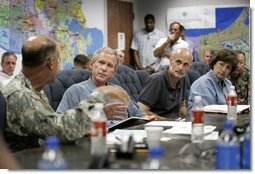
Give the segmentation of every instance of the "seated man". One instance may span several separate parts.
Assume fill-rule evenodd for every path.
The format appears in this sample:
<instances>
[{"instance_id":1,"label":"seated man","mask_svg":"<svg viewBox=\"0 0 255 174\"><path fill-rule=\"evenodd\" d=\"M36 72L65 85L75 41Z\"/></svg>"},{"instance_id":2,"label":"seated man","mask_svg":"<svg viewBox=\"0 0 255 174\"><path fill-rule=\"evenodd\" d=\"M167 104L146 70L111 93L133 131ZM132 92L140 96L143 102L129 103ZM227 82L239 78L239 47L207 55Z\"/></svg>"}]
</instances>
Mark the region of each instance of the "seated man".
<instances>
[{"instance_id":1,"label":"seated man","mask_svg":"<svg viewBox=\"0 0 255 174\"><path fill-rule=\"evenodd\" d=\"M2 71L0 71L0 89L4 87L7 84L14 78L14 74L13 73L15 69L17 60L17 56L12 52L5 52L4 54L3 52L1 64L2 68Z\"/></svg>"},{"instance_id":2,"label":"seated man","mask_svg":"<svg viewBox=\"0 0 255 174\"><path fill-rule=\"evenodd\" d=\"M180 48L175 52L173 52L173 56L171 60L170 64L168 68L161 72L155 73L148 77L140 94L138 100L139 105L148 115L155 114L158 116L169 118L176 116L186 117L187 112L185 95L186 89L185 79L184 76L186 75L193 60L192 53L186 48Z\"/></svg>"},{"instance_id":3,"label":"seated man","mask_svg":"<svg viewBox=\"0 0 255 174\"><path fill-rule=\"evenodd\" d=\"M237 60L235 52L227 49L223 49L216 53L214 58L211 62L210 65L211 69L209 72L202 76L194 82L191 86L190 90L190 94L188 102L188 108L189 112L190 112L194 102L194 96L198 95L201 96L202 100L201 101L204 106L208 105L217 104L222 105L226 104L226 98L232 84L227 78L229 74L235 70L237 65Z\"/></svg>"},{"instance_id":4,"label":"seated man","mask_svg":"<svg viewBox=\"0 0 255 174\"><path fill-rule=\"evenodd\" d=\"M206 49L205 51L204 49L203 58L203 62L208 65L210 65L212 59L214 55L214 51L210 49Z\"/></svg>"},{"instance_id":5,"label":"seated man","mask_svg":"<svg viewBox=\"0 0 255 174\"><path fill-rule=\"evenodd\" d=\"M125 55L123 51L120 49L115 49L117 56L117 57L119 60L119 64L123 64L124 62Z\"/></svg>"},{"instance_id":6,"label":"seated man","mask_svg":"<svg viewBox=\"0 0 255 174\"><path fill-rule=\"evenodd\" d=\"M87 69L91 70L90 65L91 60L90 59L89 57L83 54L79 54L75 56L73 61L74 65L73 69Z\"/></svg>"},{"instance_id":7,"label":"seated man","mask_svg":"<svg viewBox=\"0 0 255 174\"><path fill-rule=\"evenodd\" d=\"M47 136L54 135L58 137L62 143L72 143L76 140L81 138L85 135L89 134L91 129L91 121L89 112L96 102L101 102L105 104L112 100L120 100L125 106L127 103L128 97L123 89L111 87L99 88L95 90L87 100L82 100L79 105L75 108L67 111L62 114L56 113L50 105L43 89L45 85L54 81L58 70L60 61L58 48L56 42L48 36L34 36L25 41L22 47L22 70L2 91L6 101L6 124L5 133L6 141L12 150L20 150L26 148L38 147L41 143L40 139L45 139ZM111 119L112 115L108 112L107 117Z\"/></svg>"},{"instance_id":8,"label":"seated man","mask_svg":"<svg viewBox=\"0 0 255 174\"><path fill-rule=\"evenodd\" d=\"M118 59L115 51L108 47L100 49L95 52L92 58L91 66L92 70L92 74L90 78L86 81L75 84L68 88L64 94L62 99L57 109L57 112L62 113L69 109L77 107L80 101L89 97L92 92L97 88L101 86L114 85L113 83L107 82L114 74L119 63L119 59ZM107 114L113 115L113 118L120 118L127 115L126 110L130 116L144 116L146 115L133 100L130 99L128 105L128 106L118 101L113 101L106 105L105 105L104 109Z\"/></svg>"},{"instance_id":9,"label":"seated man","mask_svg":"<svg viewBox=\"0 0 255 174\"><path fill-rule=\"evenodd\" d=\"M231 73L230 76L230 80L235 87L236 92L238 96L238 104L248 104L248 98L251 97L247 95L249 95L250 77L250 73L248 69L244 67L246 66L246 60L245 53L239 50L237 52L236 50L238 62L236 70Z\"/></svg>"}]
</instances>

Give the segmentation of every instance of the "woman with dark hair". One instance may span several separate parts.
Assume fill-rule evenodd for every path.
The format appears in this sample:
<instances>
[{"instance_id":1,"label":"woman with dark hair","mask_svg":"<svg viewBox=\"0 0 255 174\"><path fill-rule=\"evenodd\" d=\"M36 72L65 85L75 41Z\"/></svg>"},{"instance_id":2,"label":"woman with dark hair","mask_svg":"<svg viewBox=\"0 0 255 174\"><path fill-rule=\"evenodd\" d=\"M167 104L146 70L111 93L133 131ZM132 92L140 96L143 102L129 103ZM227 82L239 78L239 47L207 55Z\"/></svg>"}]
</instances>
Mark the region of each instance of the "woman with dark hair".
<instances>
[{"instance_id":1,"label":"woman with dark hair","mask_svg":"<svg viewBox=\"0 0 255 174\"><path fill-rule=\"evenodd\" d=\"M231 81L227 79L227 78L231 72L232 72L236 69L237 65L237 59L236 54L234 51L226 49L222 49L215 54L210 64L211 69L209 72L202 76L194 82L191 86L190 90L190 94L188 102L188 110L190 111L193 105L194 97L194 96L198 95L202 97L202 103L204 106L208 105L217 104L221 105L226 104L226 98L229 90L232 85Z\"/></svg>"}]
</instances>

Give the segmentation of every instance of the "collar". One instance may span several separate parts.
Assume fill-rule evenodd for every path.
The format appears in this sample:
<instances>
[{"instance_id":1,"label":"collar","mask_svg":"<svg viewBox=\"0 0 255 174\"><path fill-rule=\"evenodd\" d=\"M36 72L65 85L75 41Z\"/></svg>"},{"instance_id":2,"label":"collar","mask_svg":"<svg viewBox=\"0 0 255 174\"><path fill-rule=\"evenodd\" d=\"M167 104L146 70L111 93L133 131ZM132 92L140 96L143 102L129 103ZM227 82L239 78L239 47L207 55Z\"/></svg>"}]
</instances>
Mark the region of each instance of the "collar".
<instances>
[{"instance_id":1,"label":"collar","mask_svg":"<svg viewBox=\"0 0 255 174\"><path fill-rule=\"evenodd\" d=\"M209 71L210 76L214 79L214 81L222 87L226 86L226 80L225 79L221 80L218 79L214 73L212 69Z\"/></svg>"},{"instance_id":2,"label":"collar","mask_svg":"<svg viewBox=\"0 0 255 174\"><path fill-rule=\"evenodd\" d=\"M181 86L181 82L182 78L176 83L176 87L174 88L173 89L171 85L171 81L168 71L169 71L169 67L167 67L164 71L164 77L167 83L167 88L173 90L179 89Z\"/></svg>"}]
</instances>

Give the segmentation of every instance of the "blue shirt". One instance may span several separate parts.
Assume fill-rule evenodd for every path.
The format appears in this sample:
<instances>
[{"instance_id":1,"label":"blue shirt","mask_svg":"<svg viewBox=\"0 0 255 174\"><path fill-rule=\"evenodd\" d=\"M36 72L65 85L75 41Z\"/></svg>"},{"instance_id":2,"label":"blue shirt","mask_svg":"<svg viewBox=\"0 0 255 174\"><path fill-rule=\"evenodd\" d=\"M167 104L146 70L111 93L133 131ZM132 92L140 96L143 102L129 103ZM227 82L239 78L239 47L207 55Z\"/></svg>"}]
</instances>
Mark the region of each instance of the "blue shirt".
<instances>
[{"instance_id":1,"label":"blue shirt","mask_svg":"<svg viewBox=\"0 0 255 174\"><path fill-rule=\"evenodd\" d=\"M97 88L95 84L93 82L91 76L88 80L75 84L70 87L66 90L60 103L57 109L57 112L62 113L69 109L74 108L78 106L81 100L88 98L93 91ZM128 115L131 116L135 116L139 117L145 115L146 115L144 111L139 108L138 104L136 104L133 100L129 99L128 108ZM108 85L117 86L113 84L108 82Z\"/></svg>"},{"instance_id":2,"label":"blue shirt","mask_svg":"<svg viewBox=\"0 0 255 174\"><path fill-rule=\"evenodd\" d=\"M214 104L221 105L225 105L226 103L226 98L229 90L231 85L232 87L232 83L228 79L220 80L216 77L212 69L208 72L202 76L194 82L191 86L190 91L190 95L188 101L188 110L190 114L190 112L193 105L194 100L194 96L198 95L201 96L202 101L201 99L203 105L205 106Z\"/></svg>"}]
</instances>

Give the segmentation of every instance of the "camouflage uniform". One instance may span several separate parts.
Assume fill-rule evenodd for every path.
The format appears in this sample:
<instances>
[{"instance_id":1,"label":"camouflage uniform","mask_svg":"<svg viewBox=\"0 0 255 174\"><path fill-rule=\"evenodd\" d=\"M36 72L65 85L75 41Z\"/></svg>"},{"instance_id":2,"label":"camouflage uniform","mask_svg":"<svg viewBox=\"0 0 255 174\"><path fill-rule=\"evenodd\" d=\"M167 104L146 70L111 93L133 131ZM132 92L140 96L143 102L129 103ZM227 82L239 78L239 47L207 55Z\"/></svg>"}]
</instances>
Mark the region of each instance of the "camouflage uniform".
<instances>
[{"instance_id":1,"label":"camouflage uniform","mask_svg":"<svg viewBox=\"0 0 255 174\"><path fill-rule=\"evenodd\" d=\"M236 78L234 79L235 78L230 78L230 79L232 83L235 87L236 92L238 96L238 100L243 99L245 100L245 102L241 104L246 104L248 103L247 99L248 99L249 92L247 91L250 89L248 89L250 85L249 80L250 80L249 78L250 74L249 76L249 70L245 68L241 74Z\"/></svg>"},{"instance_id":2,"label":"camouflage uniform","mask_svg":"<svg viewBox=\"0 0 255 174\"><path fill-rule=\"evenodd\" d=\"M39 140L45 138L50 135L57 135L62 143L71 143L87 134L90 130L91 126L91 122L89 116L89 110L93 107L95 102L101 102L105 103L108 102L106 95L98 90L99 91L92 94L95 94L86 100L81 101L79 106L77 108L69 110L62 114L56 113L50 105L44 91L38 92L33 89L29 80L21 72L9 83L3 91L3 94L6 100L7 123L5 131L6 140L12 150L20 150L29 147L35 147L39 146Z\"/></svg>"}]
</instances>

